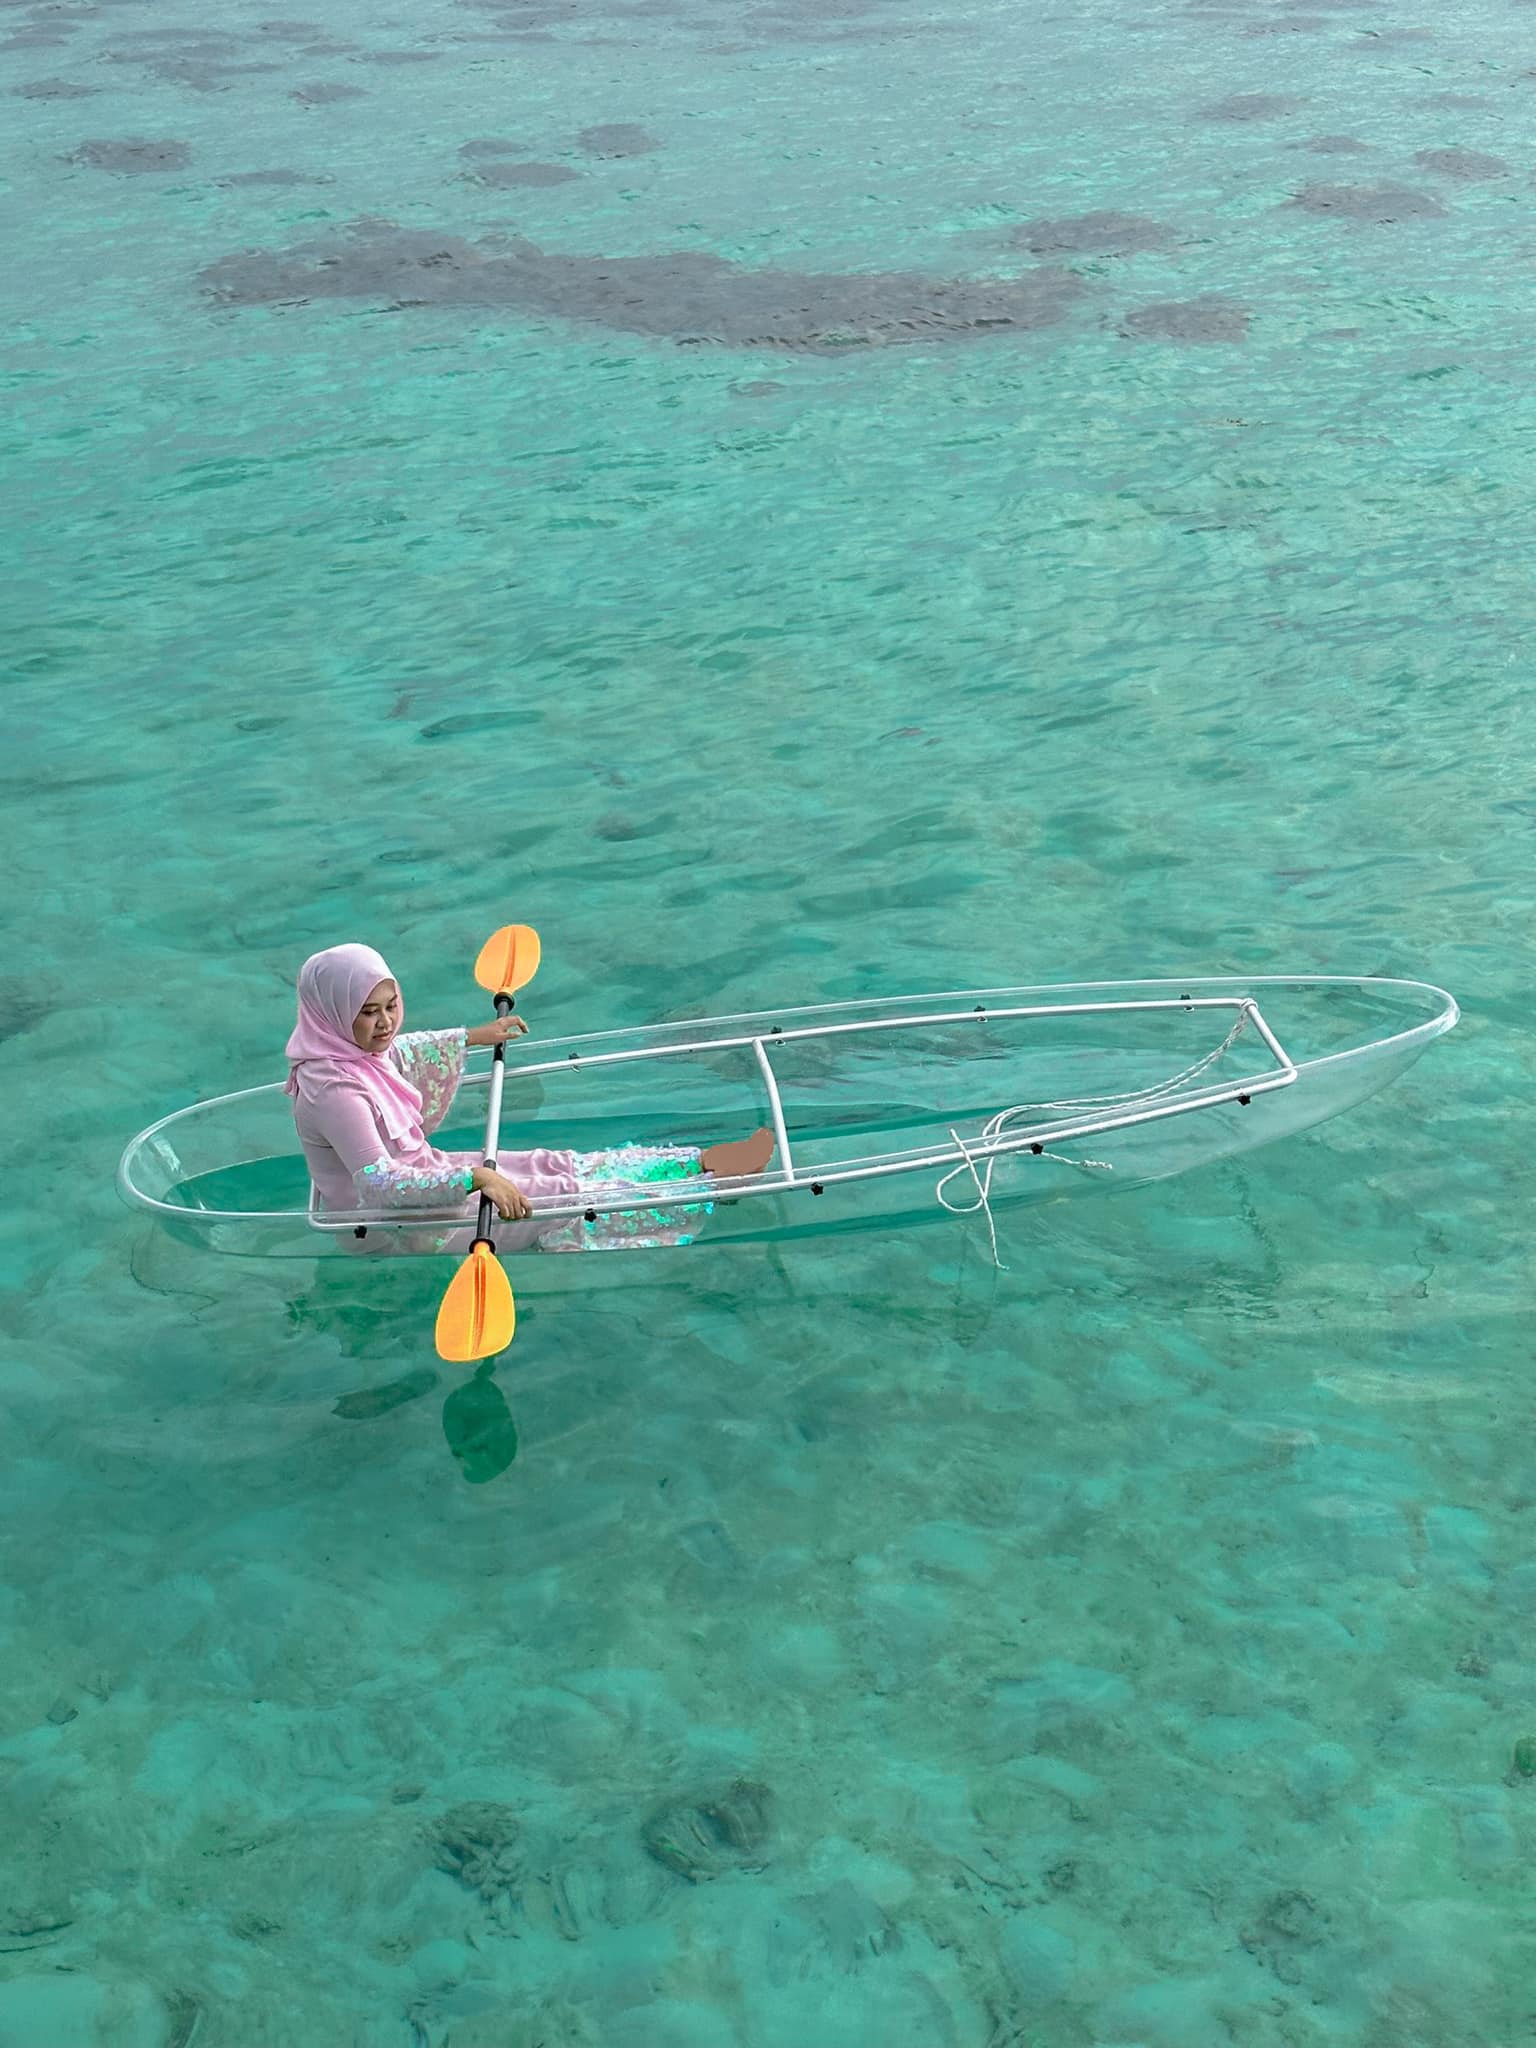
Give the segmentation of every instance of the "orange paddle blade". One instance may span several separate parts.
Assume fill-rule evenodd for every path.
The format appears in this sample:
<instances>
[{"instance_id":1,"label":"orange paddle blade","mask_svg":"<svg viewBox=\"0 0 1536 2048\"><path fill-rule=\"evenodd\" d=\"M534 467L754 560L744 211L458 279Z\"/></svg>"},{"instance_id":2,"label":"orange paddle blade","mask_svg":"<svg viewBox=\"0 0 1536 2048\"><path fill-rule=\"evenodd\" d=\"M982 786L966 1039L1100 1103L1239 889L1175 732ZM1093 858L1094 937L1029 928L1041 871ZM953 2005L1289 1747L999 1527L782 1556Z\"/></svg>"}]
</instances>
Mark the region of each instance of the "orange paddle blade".
<instances>
[{"instance_id":1,"label":"orange paddle blade","mask_svg":"<svg viewBox=\"0 0 1536 2048\"><path fill-rule=\"evenodd\" d=\"M541 948L538 934L527 925L510 925L497 931L482 947L475 966L475 978L480 985L493 995L514 992L533 978L540 964Z\"/></svg>"},{"instance_id":2,"label":"orange paddle blade","mask_svg":"<svg viewBox=\"0 0 1536 2048\"><path fill-rule=\"evenodd\" d=\"M447 1362L468 1363L498 1354L511 1343L515 1328L515 1306L508 1277L489 1245L476 1243L455 1274L440 1304L435 1331L437 1354Z\"/></svg>"}]
</instances>

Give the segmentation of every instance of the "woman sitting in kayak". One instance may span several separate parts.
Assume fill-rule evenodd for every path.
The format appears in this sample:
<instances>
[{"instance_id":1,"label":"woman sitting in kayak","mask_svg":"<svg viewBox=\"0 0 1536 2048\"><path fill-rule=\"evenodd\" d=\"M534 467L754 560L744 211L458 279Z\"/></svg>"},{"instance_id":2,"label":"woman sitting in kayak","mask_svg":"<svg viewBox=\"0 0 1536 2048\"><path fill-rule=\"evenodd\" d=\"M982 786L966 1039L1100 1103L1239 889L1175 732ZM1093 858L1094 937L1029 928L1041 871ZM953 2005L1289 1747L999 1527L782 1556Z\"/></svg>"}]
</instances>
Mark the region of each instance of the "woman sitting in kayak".
<instances>
[{"instance_id":1,"label":"woman sitting in kayak","mask_svg":"<svg viewBox=\"0 0 1536 2048\"><path fill-rule=\"evenodd\" d=\"M438 1151L427 1140L446 1115L461 1080L467 1047L497 1044L527 1030L516 1014L470 1028L401 1033L404 1011L399 985L378 952L350 943L319 952L305 961L298 979L298 1021L286 1047L296 1127L322 1209L449 1209L463 1202L469 1221L483 1192L506 1222L531 1219L538 1200L632 1191L637 1185L762 1172L774 1153L774 1133L765 1127L746 1139L706 1147L627 1145L592 1154L550 1149L503 1155L503 1168L486 1168L478 1154ZM668 1215L649 1209L612 1212L591 1223L567 1220L514 1236L555 1251L689 1242L682 1219L711 1209L707 1200Z\"/></svg>"}]
</instances>

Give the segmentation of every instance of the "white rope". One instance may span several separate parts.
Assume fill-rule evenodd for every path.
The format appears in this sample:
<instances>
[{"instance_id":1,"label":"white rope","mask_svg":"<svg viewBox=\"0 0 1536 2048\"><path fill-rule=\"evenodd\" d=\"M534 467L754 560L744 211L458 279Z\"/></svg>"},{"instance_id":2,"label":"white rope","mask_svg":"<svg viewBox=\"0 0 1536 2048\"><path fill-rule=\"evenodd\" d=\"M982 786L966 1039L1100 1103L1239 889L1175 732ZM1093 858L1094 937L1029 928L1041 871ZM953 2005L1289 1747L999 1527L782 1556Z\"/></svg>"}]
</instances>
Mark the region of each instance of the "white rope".
<instances>
[{"instance_id":1,"label":"white rope","mask_svg":"<svg viewBox=\"0 0 1536 2048\"><path fill-rule=\"evenodd\" d=\"M952 1170L936 1185L936 1196L942 1207L953 1215L974 1215L979 1209L985 1212L989 1231L991 1255L995 1268L1006 1270L998 1254L995 1222L988 1198L988 1191L977 1171L974 1161L959 1134L951 1127L950 1133L964 1159L964 1167ZM945 1190L949 1182L967 1168L976 1187L978 1200L974 1203L963 1207L952 1202L946 1197ZM987 1165L987 1184L991 1181L991 1162L990 1158Z\"/></svg>"},{"instance_id":2,"label":"white rope","mask_svg":"<svg viewBox=\"0 0 1536 2048\"><path fill-rule=\"evenodd\" d=\"M1016 1105L993 1115L972 1143L993 1144L1004 1136L1017 1119L1074 1110L1129 1108L1154 1105L1198 1078L1224 1056L1246 1027L1247 1011L1243 1009L1221 1044L1199 1060L1155 1087L1118 1093ZM942 1208L954 1215L973 1215L980 1211L986 1214L993 1264L1000 1270L1008 1270L999 1259L995 1221L990 1202L992 1176L998 1157L1016 1155L990 1153L981 1173L966 1143L952 1126L950 1132L963 1161L941 1179L934 1190ZM1032 1155L1088 1171L1114 1171L1112 1162L1037 1150ZM976 1191L977 1200L967 1205L956 1204L945 1193L951 1181L968 1173Z\"/></svg>"}]
</instances>

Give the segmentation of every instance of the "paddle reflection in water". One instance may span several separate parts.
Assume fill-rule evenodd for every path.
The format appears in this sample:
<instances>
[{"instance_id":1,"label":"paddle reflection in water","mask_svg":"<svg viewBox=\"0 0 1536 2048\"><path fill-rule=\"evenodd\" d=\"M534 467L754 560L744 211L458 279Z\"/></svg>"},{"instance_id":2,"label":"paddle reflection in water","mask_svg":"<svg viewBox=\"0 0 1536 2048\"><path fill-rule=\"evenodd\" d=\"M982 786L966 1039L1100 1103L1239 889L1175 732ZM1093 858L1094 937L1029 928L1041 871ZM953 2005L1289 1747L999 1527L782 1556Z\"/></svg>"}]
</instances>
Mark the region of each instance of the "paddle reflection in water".
<instances>
[{"instance_id":1,"label":"paddle reflection in water","mask_svg":"<svg viewBox=\"0 0 1536 2048\"><path fill-rule=\"evenodd\" d=\"M486 1483L507 1469L516 1457L518 1446L517 1429L501 1390L494 1381L494 1359L485 1361L472 1377L453 1390L444 1403L442 1422L445 1439L468 1484Z\"/></svg>"},{"instance_id":2,"label":"paddle reflection in water","mask_svg":"<svg viewBox=\"0 0 1536 2048\"><path fill-rule=\"evenodd\" d=\"M415 1337L436 1298L438 1283L430 1262L379 1263L362 1272L340 1260L334 1266L321 1263L304 1293L289 1301L289 1321L298 1330L325 1333L338 1341L345 1356L385 1369L375 1384L338 1391L331 1413L350 1423L373 1422L430 1394L443 1377L435 1364L419 1360L420 1343ZM482 1484L506 1470L517 1456L518 1434L503 1393L494 1380L495 1359L485 1360L471 1377L449 1374L455 1382L442 1408L442 1431L455 1461L469 1484Z\"/></svg>"}]
</instances>

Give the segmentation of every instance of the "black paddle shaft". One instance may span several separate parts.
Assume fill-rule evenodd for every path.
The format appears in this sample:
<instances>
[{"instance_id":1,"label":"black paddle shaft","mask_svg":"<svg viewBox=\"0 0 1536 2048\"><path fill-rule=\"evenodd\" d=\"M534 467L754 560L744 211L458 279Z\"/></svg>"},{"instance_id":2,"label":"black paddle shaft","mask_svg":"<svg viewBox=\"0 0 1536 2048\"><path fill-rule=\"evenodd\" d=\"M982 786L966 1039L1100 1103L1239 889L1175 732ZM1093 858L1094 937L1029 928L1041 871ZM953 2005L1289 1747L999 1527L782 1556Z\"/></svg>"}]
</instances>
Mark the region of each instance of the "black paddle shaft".
<instances>
[{"instance_id":1,"label":"black paddle shaft","mask_svg":"<svg viewBox=\"0 0 1536 2048\"><path fill-rule=\"evenodd\" d=\"M496 1169L504 1069L505 1040L494 1046L490 1098L485 1136L484 1167ZM482 1191L478 1210L475 1243L484 1243L494 1248L494 1241L490 1234L494 1205L489 1195ZM495 998L495 1007L498 1018L509 1015L515 1007L515 996L502 991Z\"/></svg>"}]
</instances>

